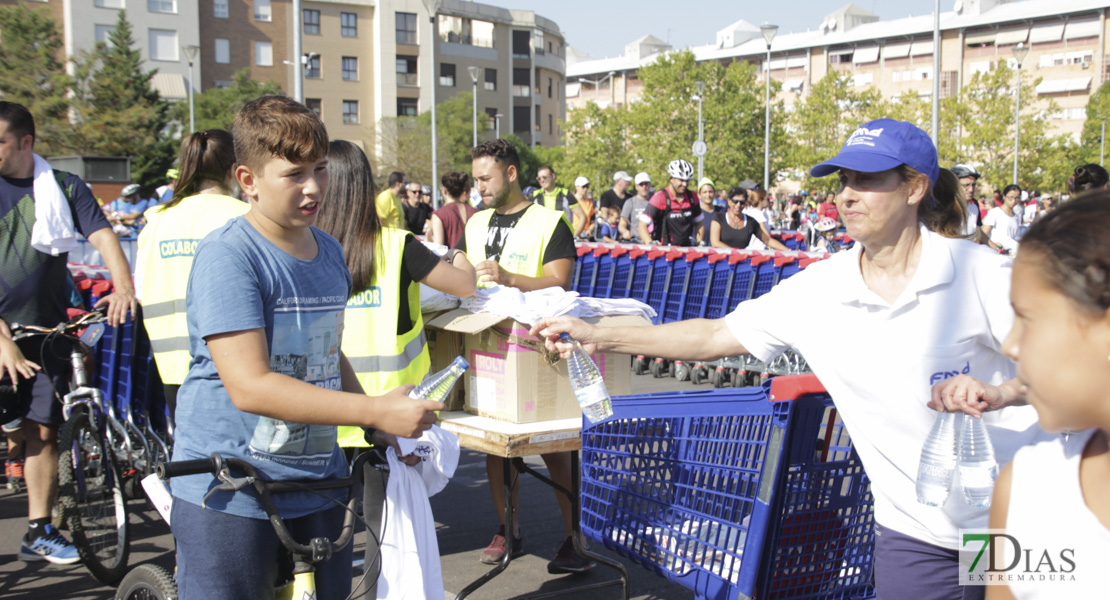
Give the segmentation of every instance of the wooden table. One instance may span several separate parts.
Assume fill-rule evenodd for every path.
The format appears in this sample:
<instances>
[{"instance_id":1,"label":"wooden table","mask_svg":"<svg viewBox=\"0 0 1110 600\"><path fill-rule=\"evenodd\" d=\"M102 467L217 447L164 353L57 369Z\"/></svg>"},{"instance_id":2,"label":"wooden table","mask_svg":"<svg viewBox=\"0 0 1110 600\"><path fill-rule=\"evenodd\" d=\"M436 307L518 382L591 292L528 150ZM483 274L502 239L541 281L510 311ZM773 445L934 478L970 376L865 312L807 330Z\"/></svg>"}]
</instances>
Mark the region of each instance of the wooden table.
<instances>
[{"instance_id":1,"label":"wooden table","mask_svg":"<svg viewBox=\"0 0 1110 600\"><path fill-rule=\"evenodd\" d=\"M622 600L629 600L628 573L621 564L590 552L584 548L581 541L579 487L580 482L578 452L581 447L581 418L519 424L511 423L458 411L444 411L439 414L439 426L444 430L457 434L462 447L505 458L503 478L505 485L505 532L513 532L515 519L515 509L512 505L512 465L520 472L527 473L569 497L572 507L572 538L575 548L581 555L618 571L621 580L586 585L560 591L527 596L534 600L558 596L620 584L622 588ZM525 464L522 457L548 453L573 452L571 468L572 489L568 490ZM513 540L511 534L506 536L505 554L500 563L465 588L456 596L456 600L461 600L505 570L512 560Z\"/></svg>"}]
</instances>

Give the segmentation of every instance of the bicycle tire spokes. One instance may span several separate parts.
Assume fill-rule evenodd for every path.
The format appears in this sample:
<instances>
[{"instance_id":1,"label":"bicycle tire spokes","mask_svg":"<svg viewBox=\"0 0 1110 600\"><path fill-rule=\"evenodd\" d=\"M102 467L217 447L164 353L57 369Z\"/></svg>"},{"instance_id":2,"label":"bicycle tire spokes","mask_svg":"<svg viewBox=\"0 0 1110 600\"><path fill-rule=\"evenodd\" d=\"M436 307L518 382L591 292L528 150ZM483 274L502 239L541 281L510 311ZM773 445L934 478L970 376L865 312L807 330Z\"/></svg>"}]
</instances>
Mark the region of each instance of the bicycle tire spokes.
<instances>
[{"instance_id":1,"label":"bicycle tire spokes","mask_svg":"<svg viewBox=\"0 0 1110 600\"><path fill-rule=\"evenodd\" d=\"M85 411L77 411L63 426L60 436L60 450L59 497L76 547L90 573L98 580L110 585L119 581L126 571L129 548L128 517L121 480L112 447L92 426L93 415ZM105 432L106 428L102 422L99 432Z\"/></svg>"}]
</instances>

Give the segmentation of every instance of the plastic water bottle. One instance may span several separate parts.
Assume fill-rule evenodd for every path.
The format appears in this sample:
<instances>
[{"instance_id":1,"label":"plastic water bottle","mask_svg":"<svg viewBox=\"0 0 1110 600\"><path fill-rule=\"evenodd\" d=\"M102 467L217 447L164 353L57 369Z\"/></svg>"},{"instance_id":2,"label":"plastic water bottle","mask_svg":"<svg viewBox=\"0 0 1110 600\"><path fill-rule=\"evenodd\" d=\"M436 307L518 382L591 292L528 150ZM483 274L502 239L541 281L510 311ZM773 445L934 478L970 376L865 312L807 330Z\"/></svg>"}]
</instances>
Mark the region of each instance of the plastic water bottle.
<instances>
[{"instance_id":1,"label":"plastic water bottle","mask_svg":"<svg viewBox=\"0 0 1110 600\"><path fill-rule=\"evenodd\" d=\"M963 413L941 412L937 417L922 449L916 484L916 492L918 501L923 504L938 507L944 504L949 494L954 473L957 466L956 436L958 423L963 419Z\"/></svg>"},{"instance_id":2,"label":"plastic water bottle","mask_svg":"<svg viewBox=\"0 0 1110 600\"><path fill-rule=\"evenodd\" d=\"M958 456L958 468L965 501L970 506L980 508L990 508L995 478L999 472L989 434L982 420L971 417L965 417L961 429Z\"/></svg>"},{"instance_id":3,"label":"plastic water bottle","mask_svg":"<svg viewBox=\"0 0 1110 600\"><path fill-rule=\"evenodd\" d=\"M461 356L455 359L448 367L427 377L409 393L409 397L416 399L424 399L442 402L448 395L456 383L469 368L469 363Z\"/></svg>"},{"instance_id":4,"label":"plastic water bottle","mask_svg":"<svg viewBox=\"0 0 1110 600\"><path fill-rule=\"evenodd\" d=\"M589 355L584 351L579 343L571 339L568 334L564 333L560 336L563 342L575 344L568 362L568 370L570 381L581 409L583 413L591 423L598 422L613 415L611 399L599 370Z\"/></svg>"}]
</instances>

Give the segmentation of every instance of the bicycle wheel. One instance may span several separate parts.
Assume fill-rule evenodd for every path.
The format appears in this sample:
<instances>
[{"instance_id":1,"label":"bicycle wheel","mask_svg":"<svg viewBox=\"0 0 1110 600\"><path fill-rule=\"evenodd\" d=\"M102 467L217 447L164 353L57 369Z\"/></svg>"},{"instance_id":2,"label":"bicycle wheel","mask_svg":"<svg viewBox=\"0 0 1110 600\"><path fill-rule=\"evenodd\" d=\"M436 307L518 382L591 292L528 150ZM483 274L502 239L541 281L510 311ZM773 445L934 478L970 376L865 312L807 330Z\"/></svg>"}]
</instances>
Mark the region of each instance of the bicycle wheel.
<instances>
[{"instance_id":1,"label":"bicycle wheel","mask_svg":"<svg viewBox=\"0 0 1110 600\"><path fill-rule=\"evenodd\" d=\"M174 600L178 598L176 586L172 574L162 567L152 564L142 564L130 571L123 579L117 589L115 600Z\"/></svg>"},{"instance_id":2,"label":"bicycle wheel","mask_svg":"<svg viewBox=\"0 0 1110 600\"><path fill-rule=\"evenodd\" d=\"M76 411L63 425L59 434L59 500L68 523L73 542L90 573L100 582L112 586L125 575L129 551L129 533L127 509L123 494L122 483L113 454L100 436L92 428L87 411Z\"/></svg>"}]
</instances>

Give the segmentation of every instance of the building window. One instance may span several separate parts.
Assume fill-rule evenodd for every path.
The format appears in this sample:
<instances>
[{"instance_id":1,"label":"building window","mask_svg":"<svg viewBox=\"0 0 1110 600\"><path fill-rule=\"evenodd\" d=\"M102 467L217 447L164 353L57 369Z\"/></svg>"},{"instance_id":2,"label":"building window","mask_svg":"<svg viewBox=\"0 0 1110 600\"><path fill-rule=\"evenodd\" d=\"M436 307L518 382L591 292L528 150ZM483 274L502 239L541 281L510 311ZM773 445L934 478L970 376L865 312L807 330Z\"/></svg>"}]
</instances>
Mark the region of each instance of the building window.
<instances>
[{"instance_id":1,"label":"building window","mask_svg":"<svg viewBox=\"0 0 1110 600\"><path fill-rule=\"evenodd\" d=\"M512 35L512 50L513 58L530 58L531 35L530 31L513 30Z\"/></svg>"},{"instance_id":2,"label":"building window","mask_svg":"<svg viewBox=\"0 0 1110 600\"><path fill-rule=\"evenodd\" d=\"M178 51L177 32L173 30L149 29L149 55L151 60L162 61L178 61Z\"/></svg>"},{"instance_id":3,"label":"building window","mask_svg":"<svg viewBox=\"0 0 1110 600\"><path fill-rule=\"evenodd\" d=\"M255 41L254 46L255 60L254 64L257 66L273 66L272 53L272 46L270 42L266 41Z\"/></svg>"},{"instance_id":4,"label":"building window","mask_svg":"<svg viewBox=\"0 0 1110 600\"><path fill-rule=\"evenodd\" d=\"M484 109L488 117L488 130L495 130L496 124L496 116L498 112L498 109L494 107L488 107Z\"/></svg>"},{"instance_id":5,"label":"building window","mask_svg":"<svg viewBox=\"0 0 1110 600\"><path fill-rule=\"evenodd\" d=\"M488 91L496 91L497 87L497 73L496 69L486 68L484 78L484 89Z\"/></svg>"},{"instance_id":6,"label":"building window","mask_svg":"<svg viewBox=\"0 0 1110 600\"><path fill-rule=\"evenodd\" d=\"M542 121L541 108L538 104L535 107L535 112L534 127L537 132L542 132Z\"/></svg>"},{"instance_id":7,"label":"building window","mask_svg":"<svg viewBox=\"0 0 1110 600\"><path fill-rule=\"evenodd\" d=\"M120 9L124 8L124 0L94 0L94 4L96 7L109 8Z\"/></svg>"},{"instance_id":8,"label":"building window","mask_svg":"<svg viewBox=\"0 0 1110 600\"><path fill-rule=\"evenodd\" d=\"M357 57L342 57L342 79L345 80L354 81L358 80L358 61Z\"/></svg>"},{"instance_id":9,"label":"building window","mask_svg":"<svg viewBox=\"0 0 1110 600\"><path fill-rule=\"evenodd\" d=\"M413 13L396 12L396 42L400 44L408 44L413 45L417 44L417 15Z\"/></svg>"},{"instance_id":10,"label":"building window","mask_svg":"<svg viewBox=\"0 0 1110 600\"><path fill-rule=\"evenodd\" d=\"M490 22L446 15L438 15L438 28L440 39L445 42L449 43L491 48L495 47L494 25Z\"/></svg>"},{"instance_id":11,"label":"building window","mask_svg":"<svg viewBox=\"0 0 1110 600\"><path fill-rule=\"evenodd\" d=\"M547 97L549 98L553 98L553 79L549 77L548 85L547 90Z\"/></svg>"},{"instance_id":12,"label":"building window","mask_svg":"<svg viewBox=\"0 0 1110 600\"><path fill-rule=\"evenodd\" d=\"M341 12L341 35L344 37L357 37L357 17L356 13Z\"/></svg>"},{"instance_id":13,"label":"building window","mask_svg":"<svg viewBox=\"0 0 1110 600\"><path fill-rule=\"evenodd\" d=\"M218 38L214 39L215 46L214 50L215 62L221 64L228 64L230 61L230 45L228 39Z\"/></svg>"},{"instance_id":14,"label":"building window","mask_svg":"<svg viewBox=\"0 0 1110 600\"><path fill-rule=\"evenodd\" d=\"M102 42L108 45L108 47L112 47L110 36L115 27L114 25L102 25L98 24L94 26L94 30L95 42L99 43Z\"/></svg>"},{"instance_id":15,"label":"building window","mask_svg":"<svg viewBox=\"0 0 1110 600\"><path fill-rule=\"evenodd\" d=\"M310 35L320 35L320 11L312 9L303 9L303 33Z\"/></svg>"},{"instance_id":16,"label":"building window","mask_svg":"<svg viewBox=\"0 0 1110 600\"><path fill-rule=\"evenodd\" d=\"M533 33L533 44L534 52L539 55L545 54L544 39L544 35L542 31L537 29Z\"/></svg>"},{"instance_id":17,"label":"building window","mask_svg":"<svg viewBox=\"0 0 1110 600\"><path fill-rule=\"evenodd\" d=\"M418 113L418 104L417 99L411 98L397 98L397 116L408 116L415 117Z\"/></svg>"},{"instance_id":18,"label":"building window","mask_svg":"<svg viewBox=\"0 0 1110 600\"><path fill-rule=\"evenodd\" d=\"M549 135L554 135L553 132L553 115L549 113L548 118L548 125Z\"/></svg>"},{"instance_id":19,"label":"building window","mask_svg":"<svg viewBox=\"0 0 1110 600\"><path fill-rule=\"evenodd\" d=\"M234 83L232 80L215 80L214 85L215 89L226 89L232 87Z\"/></svg>"},{"instance_id":20,"label":"building window","mask_svg":"<svg viewBox=\"0 0 1110 600\"><path fill-rule=\"evenodd\" d=\"M271 5L271 0L254 0L254 7L253 11L254 15L254 20L268 22L272 20Z\"/></svg>"},{"instance_id":21,"label":"building window","mask_svg":"<svg viewBox=\"0 0 1110 600\"><path fill-rule=\"evenodd\" d=\"M314 112L318 117L322 116L322 106L321 99L315 98L305 98L305 106Z\"/></svg>"},{"instance_id":22,"label":"building window","mask_svg":"<svg viewBox=\"0 0 1110 600\"><path fill-rule=\"evenodd\" d=\"M177 13L176 4L176 0L147 0L148 12L171 13Z\"/></svg>"},{"instance_id":23,"label":"building window","mask_svg":"<svg viewBox=\"0 0 1110 600\"><path fill-rule=\"evenodd\" d=\"M305 69L304 78L319 79L321 76L321 60L319 54L313 53L307 57L305 64Z\"/></svg>"},{"instance_id":24,"label":"building window","mask_svg":"<svg viewBox=\"0 0 1110 600\"><path fill-rule=\"evenodd\" d=\"M531 111L528 106L513 106L513 129L515 133L528 133L530 129L531 122L530 124Z\"/></svg>"},{"instance_id":25,"label":"building window","mask_svg":"<svg viewBox=\"0 0 1110 600\"><path fill-rule=\"evenodd\" d=\"M417 68L417 56L410 56L398 55L396 60L397 80L397 85L404 86L419 86Z\"/></svg>"},{"instance_id":26,"label":"building window","mask_svg":"<svg viewBox=\"0 0 1110 600\"><path fill-rule=\"evenodd\" d=\"M358 124L359 120L358 107L358 100L343 100L342 104L343 110L343 124Z\"/></svg>"},{"instance_id":27,"label":"building window","mask_svg":"<svg viewBox=\"0 0 1110 600\"><path fill-rule=\"evenodd\" d=\"M228 18L229 12L228 0L214 0L213 11L214 18Z\"/></svg>"},{"instance_id":28,"label":"building window","mask_svg":"<svg viewBox=\"0 0 1110 600\"><path fill-rule=\"evenodd\" d=\"M522 97L527 97L531 95L530 74L530 69L526 68L513 68L513 96Z\"/></svg>"},{"instance_id":29,"label":"building window","mask_svg":"<svg viewBox=\"0 0 1110 600\"><path fill-rule=\"evenodd\" d=\"M456 87L456 64L440 63L440 72L439 85L445 87Z\"/></svg>"}]
</instances>

